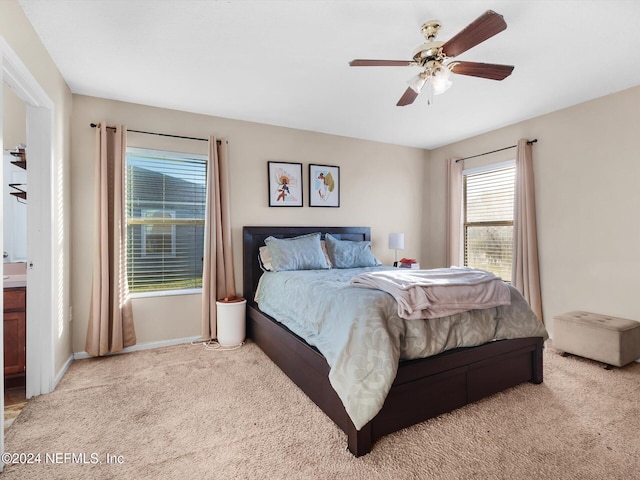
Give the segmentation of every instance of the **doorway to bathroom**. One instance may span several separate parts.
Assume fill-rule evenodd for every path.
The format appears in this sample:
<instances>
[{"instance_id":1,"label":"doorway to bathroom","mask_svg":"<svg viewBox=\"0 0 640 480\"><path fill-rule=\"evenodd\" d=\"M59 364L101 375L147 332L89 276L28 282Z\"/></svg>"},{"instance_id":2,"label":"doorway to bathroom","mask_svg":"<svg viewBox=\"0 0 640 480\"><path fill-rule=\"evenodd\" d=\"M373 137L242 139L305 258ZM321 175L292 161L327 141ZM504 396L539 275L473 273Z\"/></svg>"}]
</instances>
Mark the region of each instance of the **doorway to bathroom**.
<instances>
[{"instance_id":1,"label":"doorway to bathroom","mask_svg":"<svg viewBox=\"0 0 640 480\"><path fill-rule=\"evenodd\" d=\"M28 197L26 139L26 104L13 91L5 81L2 86L3 110L3 129L2 134L4 146L2 167L4 178L2 185L3 243L3 288L4 306L3 310L4 384L4 425L6 430L26 405L26 281L27 243L27 205Z\"/></svg>"},{"instance_id":2,"label":"doorway to bathroom","mask_svg":"<svg viewBox=\"0 0 640 480\"><path fill-rule=\"evenodd\" d=\"M54 103L4 38L0 36L0 84L6 84L26 106L26 131L27 159L31 168L26 169L28 192L27 211L26 312L26 398L52 391L54 387L54 327L56 320L60 318L64 309L64 290L62 281L64 256L64 250L60 244L64 242L63 229L60 224L62 218L61 201L62 172L54 168L53 128ZM3 139L3 116L0 116L0 150L5 150ZM4 380L0 385L0 409L4 410ZM4 453L4 429L0 429L0 450ZM0 184L6 184L2 168L0 169ZM0 92L0 110L4 111L3 96ZM4 344L0 341L0 356L4 357ZM4 221L0 215L0 226L4 227ZM4 298L0 304L4 308ZM2 238L0 245L5 246Z\"/></svg>"}]
</instances>

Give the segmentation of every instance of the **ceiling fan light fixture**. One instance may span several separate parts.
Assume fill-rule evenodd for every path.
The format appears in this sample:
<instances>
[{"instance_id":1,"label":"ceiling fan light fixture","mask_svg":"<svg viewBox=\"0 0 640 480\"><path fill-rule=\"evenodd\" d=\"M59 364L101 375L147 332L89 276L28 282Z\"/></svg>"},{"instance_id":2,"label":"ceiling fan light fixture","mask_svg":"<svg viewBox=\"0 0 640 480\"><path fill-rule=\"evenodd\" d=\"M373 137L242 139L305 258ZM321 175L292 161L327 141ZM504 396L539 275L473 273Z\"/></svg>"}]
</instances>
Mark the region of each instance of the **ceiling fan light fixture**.
<instances>
[{"instance_id":1,"label":"ceiling fan light fixture","mask_svg":"<svg viewBox=\"0 0 640 480\"><path fill-rule=\"evenodd\" d=\"M446 67L440 67L434 71L432 75L429 76L428 81L433 89L433 94L438 95L442 94L450 88L452 84L451 78L451 71Z\"/></svg>"},{"instance_id":2,"label":"ceiling fan light fixture","mask_svg":"<svg viewBox=\"0 0 640 480\"><path fill-rule=\"evenodd\" d=\"M407 82L412 90L419 94L427 81L427 77L426 72L422 72L417 75L413 77Z\"/></svg>"},{"instance_id":3,"label":"ceiling fan light fixture","mask_svg":"<svg viewBox=\"0 0 640 480\"><path fill-rule=\"evenodd\" d=\"M441 64L437 64L434 66L430 66L422 72L412 78L407 82L412 90L418 94L426 87L427 91L427 104L430 105L433 103L433 97L436 95L440 95L450 88L452 84L451 78L451 72L449 68Z\"/></svg>"}]
</instances>

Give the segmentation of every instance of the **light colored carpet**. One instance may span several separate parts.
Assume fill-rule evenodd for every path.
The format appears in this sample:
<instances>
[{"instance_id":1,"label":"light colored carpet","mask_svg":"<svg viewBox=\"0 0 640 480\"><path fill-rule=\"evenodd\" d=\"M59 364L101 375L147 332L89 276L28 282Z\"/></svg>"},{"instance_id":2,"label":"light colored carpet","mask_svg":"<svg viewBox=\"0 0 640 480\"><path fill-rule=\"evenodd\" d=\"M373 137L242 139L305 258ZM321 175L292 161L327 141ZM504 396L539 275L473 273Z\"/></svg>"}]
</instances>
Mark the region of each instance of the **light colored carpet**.
<instances>
[{"instance_id":1,"label":"light colored carpet","mask_svg":"<svg viewBox=\"0 0 640 480\"><path fill-rule=\"evenodd\" d=\"M640 479L640 363L606 372L599 363L574 357L563 358L551 348L545 348L545 380L542 385L524 384L458 410L377 440L371 454L355 459L346 449L346 437L253 343L249 343L236 352L205 351L201 346L184 345L74 362L54 392L31 400L6 434L6 452L41 453L40 465L8 465L0 479L361 479ZM106 454L121 455L119 463L106 463ZM92 464L94 453L101 464Z\"/></svg>"}]
</instances>

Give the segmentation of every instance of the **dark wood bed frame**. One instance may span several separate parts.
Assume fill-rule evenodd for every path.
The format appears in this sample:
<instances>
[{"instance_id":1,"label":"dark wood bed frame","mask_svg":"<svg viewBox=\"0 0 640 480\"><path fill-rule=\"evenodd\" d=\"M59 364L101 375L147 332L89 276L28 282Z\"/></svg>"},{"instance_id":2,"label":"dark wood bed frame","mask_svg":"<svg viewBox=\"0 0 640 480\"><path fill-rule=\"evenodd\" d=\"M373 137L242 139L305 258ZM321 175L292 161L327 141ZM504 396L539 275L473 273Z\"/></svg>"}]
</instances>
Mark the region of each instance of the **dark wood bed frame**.
<instances>
[{"instance_id":1,"label":"dark wood bed frame","mask_svg":"<svg viewBox=\"0 0 640 480\"><path fill-rule=\"evenodd\" d=\"M329 367L321 353L278 322L260 311L253 298L257 283L262 272L258 262L258 250L268 236L284 238L315 232L330 233L338 238L357 241L370 240L370 227L274 227L258 226L243 228L243 286L247 304L247 334L282 370L313 401L347 434L348 448L356 457L370 452L374 441L385 435L436 416L524 382L541 383L543 379L543 339L539 337L495 341L476 347L451 350L429 358L401 362L394 382L381 411L360 430L356 430L328 379Z\"/></svg>"}]
</instances>

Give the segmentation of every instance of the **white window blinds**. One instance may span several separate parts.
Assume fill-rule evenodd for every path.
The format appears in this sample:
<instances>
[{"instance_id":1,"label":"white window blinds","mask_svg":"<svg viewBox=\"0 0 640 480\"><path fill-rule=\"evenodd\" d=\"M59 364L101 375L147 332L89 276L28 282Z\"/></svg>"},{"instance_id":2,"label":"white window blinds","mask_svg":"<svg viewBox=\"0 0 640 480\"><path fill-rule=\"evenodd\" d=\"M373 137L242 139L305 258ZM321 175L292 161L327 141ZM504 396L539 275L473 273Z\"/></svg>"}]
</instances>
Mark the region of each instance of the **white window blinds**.
<instances>
[{"instance_id":1,"label":"white window blinds","mask_svg":"<svg viewBox=\"0 0 640 480\"><path fill-rule=\"evenodd\" d=\"M515 179L516 170L515 165L508 166L464 175L464 264L471 267L484 269L492 272L507 282L511 281Z\"/></svg>"},{"instance_id":2,"label":"white window blinds","mask_svg":"<svg viewBox=\"0 0 640 480\"><path fill-rule=\"evenodd\" d=\"M202 286L202 267L206 190L207 156L127 147L126 194L127 228L127 252L129 288L132 293L139 292L198 288Z\"/></svg>"}]
</instances>

